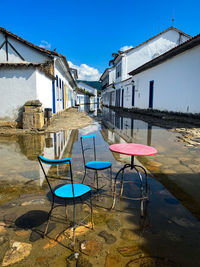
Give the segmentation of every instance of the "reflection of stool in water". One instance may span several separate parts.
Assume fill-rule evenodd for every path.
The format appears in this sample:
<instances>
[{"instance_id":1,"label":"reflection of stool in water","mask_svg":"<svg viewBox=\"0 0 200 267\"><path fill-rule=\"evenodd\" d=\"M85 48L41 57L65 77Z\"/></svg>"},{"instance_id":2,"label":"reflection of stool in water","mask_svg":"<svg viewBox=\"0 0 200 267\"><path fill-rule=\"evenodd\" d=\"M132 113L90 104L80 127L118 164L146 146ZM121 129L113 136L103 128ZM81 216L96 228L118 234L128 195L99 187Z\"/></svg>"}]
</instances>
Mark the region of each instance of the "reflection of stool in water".
<instances>
[{"instance_id":1,"label":"reflection of stool in water","mask_svg":"<svg viewBox=\"0 0 200 267\"><path fill-rule=\"evenodd\" d=\"M82 196L88 194L86 193L90 193L90 202L91 214L92 230L93 228L93 211L91 193L91 189L88 185L74 183L73 180L71 164L72 160L71 158L57 159L47 159L40 155L38 158L41 167L44 174L52 195L53 200L50 212L49 211L48 222L44 233L44 237L46 235L52 211L54 207L54 203L55 197L57 197L65 200L66 212L66 220L67 218L67 200L73 200L73 249L75 249L75 231L77 224L76 226L75 219L75 208L76 200L81 198ZM69 170L70 178L58 177L50 176L46 174L43 164L52 165L62 165L64 164L69 165ZM68 181L70 182L67 184L63 184L53 189L51 186L50 179L54 179Z\"/></svg>"},{"instance_id":2,"label":"reflection of stool in water","mask_svg":"<svg viewBox=\"0 0 200 267\"><path fill-rule=\"evenodd\" d=\"M112 181L112 163L105 161L97 161L96 156L96 150L95 139L96 135L95 134L91 134L89 135L85 135L80 138L81 140L81 145L83 158L85 170L84 176L82 182L83 183L86 176L87 169L94 170L94 180L96 177L97 189L96 187L97 191L99 189L98 178L98 171L101 171L110 168L110 177ZM85 155L85 151L91 149L93 149L94 160L92 161L86 162ZM92 143L92 147L85 147L83 139L84 140L89 138L91 138L93 139Z\"/></svg>"},{"instance_id":3,"label":"reflection of stool in water","mask_svg":"<svg viewBox=\"0 0 200 267\"><path fill-rule=\"evenodd\" d=\"M138 175L141 187L140 186L141 192L141 196L138 198L128 198L126 199L141 200L141 216L143 216L143 201L144 199L148 199L147 177L147 173L146 171L142 166L134 164L134 156L148 156L153 155L157 153L156 149L150 146L146 146L141 144L137 144L127 143L125 144L116 144L112 145L109 147L112 152L128 155L131 155L131 164L125 164L117 173L115 177L113 195L113 201L111 209L113 209L115 205L116 199L116 185L117 177L118 177L120 173L122 173L121 182L120 197L122 197L123 191L124 173L125 169L129 168L132 170L134 169ZM139 171L138 169L140 169L144 172L145 178L145 194L144 192L143 179L142 175Z\"/></svg>"}]
</instances>

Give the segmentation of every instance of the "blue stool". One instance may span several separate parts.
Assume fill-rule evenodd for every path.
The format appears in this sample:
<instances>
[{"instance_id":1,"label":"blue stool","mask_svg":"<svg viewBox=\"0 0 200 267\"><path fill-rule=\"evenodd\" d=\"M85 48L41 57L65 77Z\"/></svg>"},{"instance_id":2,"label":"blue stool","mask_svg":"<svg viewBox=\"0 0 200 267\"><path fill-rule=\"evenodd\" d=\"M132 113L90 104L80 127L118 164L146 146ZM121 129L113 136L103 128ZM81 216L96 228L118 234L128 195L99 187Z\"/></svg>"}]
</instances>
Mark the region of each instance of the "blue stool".
<instances>
[{"instance_id":1,"label":"blue stool","mask_svg":"<svg viewBox=\"0 0 200 267\"><path fill-rule=\"evenodd\" d=\"M105 161L97 161L96 158L96 150L95 139L96 135L94 134L89 134L91 135L87 135L81 136L80 141L81 139L81 144L83 159L85 171L84 176L82 180L82 184L83 183L86 176L87 170L88 169L94 170L95 174L94 178L96 178L97 188L96 187L97 191L99 189L98 178L98 171L104 170L110 168L110 177L112 181L112 163ZM85 151L91 149L93 149L93 153L94 157L92 158L95 160L86 162L85 155ZM88 148L85 146L84 141L86 139L87 139L90 138L92 139L92 147Z\"/></svg>"}]
</instances>

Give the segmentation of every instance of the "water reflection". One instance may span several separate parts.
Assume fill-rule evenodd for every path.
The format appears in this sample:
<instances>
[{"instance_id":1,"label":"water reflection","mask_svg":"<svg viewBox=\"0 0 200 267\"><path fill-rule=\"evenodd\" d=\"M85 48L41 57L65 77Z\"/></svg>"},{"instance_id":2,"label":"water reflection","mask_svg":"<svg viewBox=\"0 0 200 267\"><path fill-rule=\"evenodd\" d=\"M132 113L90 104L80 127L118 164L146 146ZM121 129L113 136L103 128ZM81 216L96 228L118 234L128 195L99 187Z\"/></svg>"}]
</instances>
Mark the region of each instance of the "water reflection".
<instances>
[{"instance_id":1,"label":"water reflection","mask_svg":"<svg viewBox=\"0 0 200 267\"><path fill-rule=\"evenodd\" d=\"M146 168L150 170L161 183L166 187L179 199L181 199L182 203L193 212L196 216L200 217L199 211L200 207L200 196L199 192L200 188L200 169L199 165L200 161L199 154L199 149L194 149L192 150L181 143L176 142L178 134L174 135L174 133L160 127L154 126L147 122L133 118L134 115L119 113L104 107L102 111L102 134L104 138L109 144L118 143L141 143L155 147L158 151L157 155L149 157L138 157L139 161L144 164ZM115 154L116 160L128 162L130 161L129 157L123 155Z\"/></svg>"},{"instance_id":2,"label":"water reflection","mask_svg":"<svg viewBox=\"0 0 200 267\"><path fill-rule=\"evenodd\" d=\"M79 105L78 111L79 110L81 112L85 112L89 114L89 115L93 117L93 116L97 116L99 111L100 111L100 105L95 103L91 103L93 104L85 104Z\"/></svg>"},{"instance_id":3,"label":"water reflection","mask_svg":"<svg viewBox=\"0 0 200 267\"><path fill-rule=\"evenodd\" d=\"M19 213L17 217L23 219L24 209L28 211L46 210L50 207L48 202L41 202L41 198L46 198L48 192L35 192L28 184L29 180L39 188L43 178L37 160L37 155L42 154L46 157L53 158L72 157L73 161L72 165L74 177L83 177L84 171L80 142L80 135L96 133L97 159L112 162L114 176L121 167L122 161L130 162L130 157L122 156L118 154L114 155L109 151L109 143L136 142L154 146L160 152L142 163L161 180L161 184L153 178L149 177L150 195L150 201L144 203L144 214L141 218L141 202L117 198L115 209L111 212L107 212L112 203L111 181L106 173L102 176L102 182L107 184L99 199L95 201L95 191L94 195L94 201L95 231L87 234L84 238L102 242L104 247L97 257L86 257L92 262L93 266L104 266L108 256L108 251L116 255L120 266L127 266L128 261L135 257L135 253L143 253L138 255L152 255L165 258L164 266L174 266L166 263L168 258L177 263L175 266L199 266L200 229L199 222L174 196L178 197L194 213L192 209L198 207L199 180L198 171L192 173L191 169L197 167L198 152L190 150L177 142L174 134L145 122L104 109L102 123L94 122L89 126L79 130L51 133L46 135L13 137L0 138L1 169L0 178L0 199L8 200L7 193L17 206L1 205L1 216ZM140 188L133 172L129 171L125 174L124 195L128 197L137 196ZM63 266L66 265L66 256L68 256L66 249L62 252L60 244L57 244L55 248L51 248L51 256L56 260L47 266L61 265L61 259L59 255L63 254ZM49 240L38 240L35 244L30 258L27 257L27 266L31 264L46 251L40 248ZM98 234L103 230L116 237L116 242L108 245ZM134 248L133 257L122 256L116 248L126 252L130 248ZM16 235L13 229L8 228L10 239L15 241ZM54 238L60 229L57 223L57 229L49 238ZM27 195L33 192L36 199L30 199ZM27 237L19 237L23 242L27 242ZM191 166L187 174L184 167ZM19 200L28 206L19 205ZM87 179L88 185L94 179ZM120 191L120 182L116 188ZM63 215L63 209L60 209L60 215ZM19 194L23 196L16 199ZM162 185L165 184L169 191ZM85 209L81 205L79 209ZM179 193L183 193L181 198Z\"/></svg>"},{"instance_id":4,"label":"water reflection","mask_svg":"<svg viewBox=\"0 0 200 267\"><path fill-rule=\"evenodd\" d=\"M78 135L78 130L69 130L67 131L61 131L54 133L49 133L45 135L23 135L12 138L1 137L0 140L1 171L0 177L2 182L9 179L9 182L12 183L20 182L24 183L28 180L39 180L39 184L42 185L44 178L38 165L37 156L41 154L48 158L54 158L58 159L64 157L71 157L72 150L74 142L77 141Z\"/></svg>"}]
</instances>

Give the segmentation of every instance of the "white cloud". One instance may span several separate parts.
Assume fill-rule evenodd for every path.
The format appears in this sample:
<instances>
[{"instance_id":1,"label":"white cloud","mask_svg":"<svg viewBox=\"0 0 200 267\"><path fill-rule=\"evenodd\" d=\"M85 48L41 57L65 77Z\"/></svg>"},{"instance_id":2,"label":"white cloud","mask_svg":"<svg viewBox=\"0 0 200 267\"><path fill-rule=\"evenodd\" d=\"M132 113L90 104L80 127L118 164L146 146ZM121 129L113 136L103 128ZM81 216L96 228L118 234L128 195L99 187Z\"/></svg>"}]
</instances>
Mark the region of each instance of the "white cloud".
<instances>
[{"instance_id":1,"label":"white cloud","mask_svg":"<svg viewBox=\"0 0 200 267\"><path fill-rule=\"evenodd\" d=\"M99 80L99 79L101 75L98 70L99 69L96 69L87 65L88 64L82 64L79 66L74 65L72 62L68 61L69 65L69 67L77 69L78 73L78 79L81 80L95 81Z\"/></svg>"},{"instance_id":2,"label":"white cloud","mask_svg":"<svg viewBox=\"0 0 200 267\"><path fill-rule=\"evenodd\" d=\"M118 50L122 51L125 51L133 47L134 46L126 46L128 45L122 47Z\"/></svg>"},{"instance_id":3,"label":"white cloud","mask_svg":"<svg viewBox=\"0 0 200 267\"><path fill-rule=\"evenodd\" d=\"M39 46L46 49L50 50L51 48L51 44L44 40L42 40Z\"/></svg>"}]
</instances>

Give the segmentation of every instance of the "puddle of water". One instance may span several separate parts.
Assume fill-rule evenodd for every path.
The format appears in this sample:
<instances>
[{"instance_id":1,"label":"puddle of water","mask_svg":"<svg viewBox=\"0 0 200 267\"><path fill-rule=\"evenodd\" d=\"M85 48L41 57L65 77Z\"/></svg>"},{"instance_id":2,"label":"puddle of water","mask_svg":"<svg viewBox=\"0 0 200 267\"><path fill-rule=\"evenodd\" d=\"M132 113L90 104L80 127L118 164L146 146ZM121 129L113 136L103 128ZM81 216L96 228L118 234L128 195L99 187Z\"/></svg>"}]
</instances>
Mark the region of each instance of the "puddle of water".
<instances>
[{"instance_id":1,"label":"puddle of water","mask_svg":"<svg viewBox=\"0 0 200 267\"><path fill-rule=\"evenodd\" d=\"M95 209L94 217L95 225L95 231L90 231L85 235L79 237L79 242L92 239L101 243L102 248L96 257L83 255L94 266L139 266L138 257L152 257L145 266L180 266L199 266L200 238L200 226L198 216L194 217L191 212L195 213L199 203L198 187L199 189L198 172L193 165L197 166L198 156L198 151L189 149L176 141L176 134L163 129L149 125L145 122L116 115L113 111L103 110L102 117L102 123L96 122L82 129L55 133L39 136L23 136L19 138L0 138L0 150L1 162L0 185L2 189L0 195L1 207L0 205L1 216L0 220L13 216L13 221L32 210L42 210L46 213L50 207L49 200L45 198L48 191L42 174L37 161L37 155L42 153L45 157L54 158L72 157L73 161L72 165L75 181L81 181L84 171L80 142L80 135L96 133L97 159L109 161L113 163L113 177L125 162L129 162L129 157L113 154L109 150L109 145L113 143L134 142L155 146L159 153L147 159L140 159L145 166L155 174L156 180L149 175L150 201L144 203L144 216L141 218L141 202L117 198L114 211L109 210L112 204L112 184L106 171L101 173L100 186L105 185L98 200L95 195L93 201ZM66 266L66 258L72 253L59 243L53 248L41 249L50 241L46 239L40 239L33 244L31 255L24 261L25 267L34 264L38 266L56 266ZM135 178L135 173L128 171L125 175L124 196L135 196L140 193L138 182ZM29 237L16 237L16 229L9 228L7 232L7 240L12 239L30 243ZM65 223L60 224L56 220L56 228L50 234L51 238L55 237L61 228L66 227ZM7 241L0 249L0 258L1 260L9 246ZM89 184L93 183L92 172L85 182ZM102 230L107 232L107 239L101 235ZM54 168L48 170L59 174L59 170ZM55 217L63 215L62 207ZM80 205L77 214L85 211ZM196 202L194 211L189 208ZM114 236L109 239L114 241L108 241L108 234ZM117 182L117 191L121 184ZM64 239L63 244L69 242ZM21 266L22 262L15 265ZM70 219L73 214L69 213Z\"/></svg>"}]
</instances>

